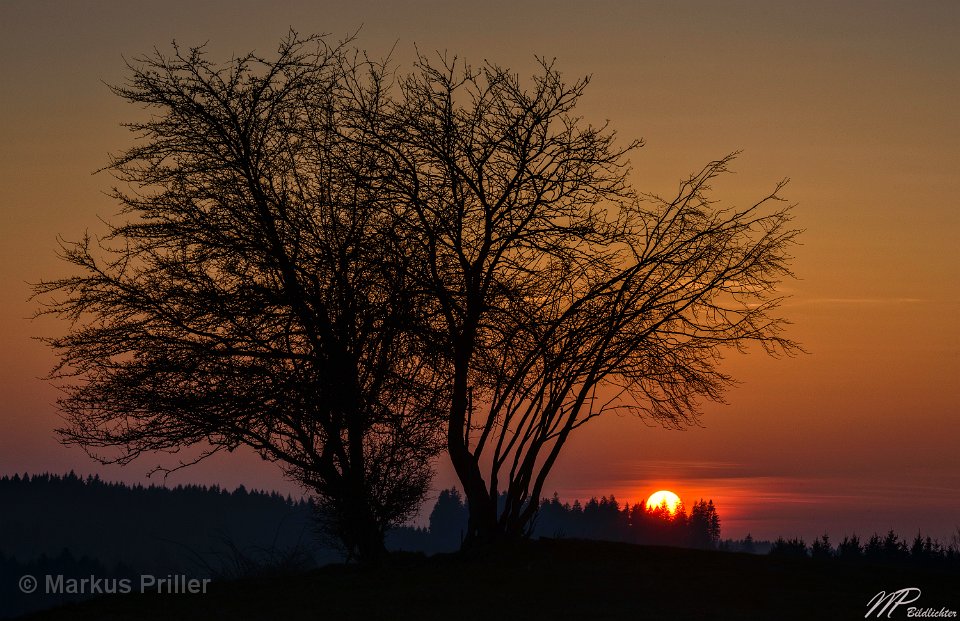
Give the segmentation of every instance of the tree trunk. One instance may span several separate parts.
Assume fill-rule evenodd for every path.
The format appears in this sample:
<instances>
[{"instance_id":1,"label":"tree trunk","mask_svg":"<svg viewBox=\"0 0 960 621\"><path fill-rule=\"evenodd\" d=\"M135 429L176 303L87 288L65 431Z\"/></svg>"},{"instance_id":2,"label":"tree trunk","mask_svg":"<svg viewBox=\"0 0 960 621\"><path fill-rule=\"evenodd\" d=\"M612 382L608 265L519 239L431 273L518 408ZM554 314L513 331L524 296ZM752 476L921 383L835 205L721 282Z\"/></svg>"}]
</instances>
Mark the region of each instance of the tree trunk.
<instances>
[{"instance_id":1,"label":"tree trunk","mask_svg":"<svg viewBox=\"0 0 960 621\"><path fill-rule=\"evenodd\" d=\"M358 533L358 541L356 546L357 552L357 560L362 566L369 567L374 567L380 565L387 556L387 550L385 544L385 533L376 524L370 524L363 529L363 532Z\"/></svg>"}]
</instances>

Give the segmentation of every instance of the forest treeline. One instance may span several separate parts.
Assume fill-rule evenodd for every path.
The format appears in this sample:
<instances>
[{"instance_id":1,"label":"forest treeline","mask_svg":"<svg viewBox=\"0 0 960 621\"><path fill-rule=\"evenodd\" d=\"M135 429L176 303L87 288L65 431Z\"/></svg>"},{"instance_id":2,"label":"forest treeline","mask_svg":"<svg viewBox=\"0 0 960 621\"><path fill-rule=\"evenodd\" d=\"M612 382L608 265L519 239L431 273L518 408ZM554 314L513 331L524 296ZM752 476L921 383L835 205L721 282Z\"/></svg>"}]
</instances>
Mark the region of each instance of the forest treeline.
<instances>
[{"instance_id":1,"label":"forest treeline","mask_svg":"<svg viewBox=\"0 0 960 621\"><path fill-rule=\"evenodd\" d=\"M316 507L308 500L240 487L232 491L213 485L144 486L102 481L98 476L81 477L72 472L68 474L13 475L0 477L0 559L23 563L64 559L67 564L85 559L109 571L134 568L139 572L189 571L198 574L224 577L247 573L258 566L290 565L301 567L343 561L344 552L316 537ZM756 540L750 535L738 540L721 538L721 517L712 500L699 500L671 515L663 506L651 511L640 504L621 503L613 496L564 503L556 494L540 503L532 533L534 537L602 540L823 559L960 563L960 530L947 543L919 533L905 539L893 531L862 538L851 534L834 543L826 533L809 544L802 538ZM455 488L439 492L425 526L402 526L388 531L387 544L390 549L430 554L457 551L463 538L469 513L464 496Z\"/></svg>"},{"instance_id":2,"label":"forest treeline","mask_svg":"<svg viewBox=\"0 0 960 621\"><path fill-rule=\"evenodd\" d=\"M868 538L862 538L855 534L843 537L835 546L831 541L829 534L825 533L808 545L803 538L778 538L772 545L769 553L776 556L806 558L855 562L867 562L893 564L909 564L925 566L935 566L960 568L960 527L947 543L918 532L912 539L903 538L891 528L884 536L876 532Z\"/></svg>"},{"instance_id":3,"label":"forest treeline","mask_svg":"<svg viewBox=\"0 0 960 621\"><path fill-rule=\"evenodd\" d=\"M316 536L316 508L311 501L239 487L231 492L218 486L180 485L173 487L132 485L102 481L98 476L81 477L72 472L63 476L52 474L3 476L0 481L0 555L23 562L61 558L94 559L106 568L131 567L143 572L188 571L216 576L244 573L243 566L275 565L282 561L302 566L341 561L345 557L334 541L325 546ZM592 539L709 548L720 543L720 519L712 501L700 501L672 516L663 508L648 512L640 505L621 505L613 496L563 504L557 495L541 503L532 535L539 537ZM405 526L392 529L386 536L389 549L429 553L454 552L462 543L469 513L465 500L457 489L440 491L425 527Z\"/></svg>"},{"instance_id":4,"label":"forest treeline","mask_svg":"<svg viewBox=\"0 0 960 621\"><path fill-rule=\"evenodd\" d=\"M256 557L296 547L306 549L320 561L331 562L340 558L334 552L323 553L315 544L310 503L273 493L246 490L243 486L231 491L216 486L180 485L173 487L132 485L104 481L95 476L81 478L72 472L63 476L53 474L4 476L0 480L0 553L22 561L58 557L65 548L75 557L95 559L108 567L120 564L136 568L138 572L198 571L207 574L224 573L240 553Z\"/></svg>"},{"instance_id":5,"label":"forest treeline","mask_svg":"<svg viewBox=\"0 0 960 621\"><path fill-rule=\"evenodd\" d=\"M593 498L586 502L562 502L555 493L552 498L541 500L533 526L532 536L551 538L593 539L642 544L665 545L708 549L717 548L720 543L720 517L712 501L700 500L693 504L689 513L682 505L674 515L663 506L649 511L641 504L621 504L614 496ZM429 552L455 550L460 546L469 513L466 503L458 489L441 490L430 516L429 529L399 528L388 534L388 546L409 550L424 550ZM422 538L418 546L418 537Z\"/></svg>"}]
</instances>

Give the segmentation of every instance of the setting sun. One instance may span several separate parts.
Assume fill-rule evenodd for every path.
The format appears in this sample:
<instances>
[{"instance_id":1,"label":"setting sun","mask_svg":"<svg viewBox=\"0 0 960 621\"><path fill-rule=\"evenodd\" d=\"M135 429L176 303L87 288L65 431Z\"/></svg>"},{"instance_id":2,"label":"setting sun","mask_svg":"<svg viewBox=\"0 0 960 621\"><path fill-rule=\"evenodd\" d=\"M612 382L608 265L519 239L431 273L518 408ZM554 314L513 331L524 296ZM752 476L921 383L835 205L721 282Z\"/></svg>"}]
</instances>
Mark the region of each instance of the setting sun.
<instances>
[{"instance_id":1,"label":"setting sun","mask_svg":"<svg viewBox=\"0 0 960 621\"><path fill-rule=\"evenodd\" d=\"M667 490L660 490L649 496L646 502L646 506L647 510L653 510L665 505L668 511L672 514L676 512L681 503L679 496L672 492Z\"/></svg>"}]
</instances>

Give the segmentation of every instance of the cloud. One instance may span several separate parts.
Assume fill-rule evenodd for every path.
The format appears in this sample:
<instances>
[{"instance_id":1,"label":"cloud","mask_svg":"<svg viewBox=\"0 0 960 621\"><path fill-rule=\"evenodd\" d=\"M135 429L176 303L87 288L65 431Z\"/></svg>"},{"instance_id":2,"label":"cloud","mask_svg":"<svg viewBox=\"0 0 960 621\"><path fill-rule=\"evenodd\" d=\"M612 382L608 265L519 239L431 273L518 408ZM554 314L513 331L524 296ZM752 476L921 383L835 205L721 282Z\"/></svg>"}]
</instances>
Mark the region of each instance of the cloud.
<instances>
[{"instance_id":1,"label":"cloud","mask_svg":"<svg viewBox=\"0 0 960 621\"><path fill-rule=\"evenodd\" d=\"M792 299L783 306L819 305L891 305L914 304L922 303L927 301L921 298L899 297L871 298L848 298L837 297L833 298Z\"/></svg>"}]
</instances>

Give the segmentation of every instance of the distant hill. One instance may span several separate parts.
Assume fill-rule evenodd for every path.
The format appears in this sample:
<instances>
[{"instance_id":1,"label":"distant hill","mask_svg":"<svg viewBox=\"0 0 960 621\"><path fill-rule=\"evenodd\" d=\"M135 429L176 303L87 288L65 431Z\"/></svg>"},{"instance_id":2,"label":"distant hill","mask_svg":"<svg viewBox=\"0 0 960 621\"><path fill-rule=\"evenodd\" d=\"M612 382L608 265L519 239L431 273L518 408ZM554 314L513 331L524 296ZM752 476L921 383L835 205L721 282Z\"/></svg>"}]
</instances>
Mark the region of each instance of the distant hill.
<instances>
[{"instance_id":1,"label":"distant hill","mask_svg":"<svg viewBox=\"0 0 960 621\"><path fill-rule=\"evenodd\" d=\"M383 569L362 571L341 565L279 578L263 578L214 583L205 595L121 595L83 603L29 617L38 621L125 619L152 620L380 619L422 621L437 619L479 620L604 619L724 620L863 619L875 594L910 587L919 589L924 608L960 610L960 592L956 587L959 573L921 568L850 564L806 559L577 540L540 540L493 553L403 557ZM907 618L905 606L890 618Z\"/></svg>"},{"instance_id":2,"label":"distant hill","mask_svg":"<svg viewBox=\"0 0 960 621\"><path fill-rule=\"evenodd\" d=\"M23 575L132 579L144 574L213 578L217 597L247 597L238 585L251 584L254 592L281 588L274 578L308 589L334 589L329 595L336 601L336 584L373 598L369 585L344 566L342 553L322 542L315 530L313 504L274 493L189 485L168 488L103 482L97 477L81 478L72 473L62 476L47 474L0 477L0 619L90 597L90 592L52 595L20 593L17 580ZM569 504L554 496L542 503L532 538L570 542L538 543L532 549L531 567L539 567L556 553L558 566L567 566L574 581L591 571L613 571L603 563L628 563L621 568L638 579L650 577L629 562L663 563L657 571L676 572L676 581L716 580L733 588L731 575L707 575L709 566L718 572L787 571L784 580L811 579L812 567L846 581L872 575L901 576L885 585L887 589L908 587L911 580L947 574L956 577L960 568L960 539L945 544L919 536L905 541L892 532L862 539L852 536L832 544L825 535L808 545L801 540L754 541L750 536L738 541L720 538L721 519L711 501L699 501L676 515L618 503L612 496ZM442 556L459 549L466 527L467 509L459 491L442 490L434 502L427 528L401 527L388 532L387 545L416 572L424 572L424 580L445 567L471 581L478 570L469 559ZM680 547L771 555L771 560L752 561L735 554L725 560L684 551ZM386 571L387 590L402 587L407 579ZM618 547L591 546L582 541L592 539L623 543ZM656 552L630 544L674 546L671 552ZM705 564L703 568L684 569L682 558ZM550 592L573 587L559 579ZM309 572L335 562L340 569L327 568L316 574ZM541 589L549 588L539 577L530 577ZM793 594L788 584L774 591ZM308 605L294 596L292 607ZM360 610L347 601L344 611ZM419 604L412 600L405 603L414 611ZM424 560L424 554L439 556L434 560ZM809 587L822 588L818 578ZM231 582L240 577L254 582ZM398 602L407 596L397 591ZM610 557L597 556L605 549ZM233 604L220 601L226 610Z\"/></svg>"}]
</instances>

